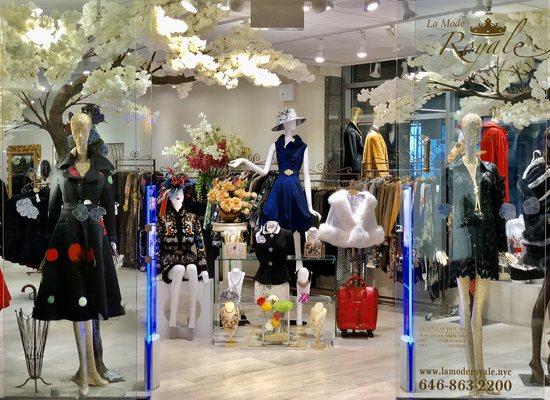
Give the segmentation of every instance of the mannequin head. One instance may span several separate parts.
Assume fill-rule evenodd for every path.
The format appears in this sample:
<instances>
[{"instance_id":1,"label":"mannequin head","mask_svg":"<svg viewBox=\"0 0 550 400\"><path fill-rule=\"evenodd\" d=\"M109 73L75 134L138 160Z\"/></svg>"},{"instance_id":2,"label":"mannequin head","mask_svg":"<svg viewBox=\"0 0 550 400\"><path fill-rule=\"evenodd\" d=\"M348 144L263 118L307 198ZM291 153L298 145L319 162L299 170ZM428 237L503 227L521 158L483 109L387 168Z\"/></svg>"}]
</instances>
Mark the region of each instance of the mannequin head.
<instances>
[{"instance_id":1,"label":"mannequin head","mask_svg":"<svg viewBox=\"0 0 550 400\"><path fill-rule=\"evenodd\" d=\"M86 155L88 148L88 141L92 125L91 119L89 115L84 113L77 113L72 116L71 121L70 120L72 135L75 142L77 154L82 155Z\"/></svg>"},{"instance_id":2,"label":"mannequin head","mask_svg":"<svg viewBox=\"0 0 550 400\"><path fill-rule=\"evenodd\" d=\"M297 123L296 125L296 120L292 120L290 121L282 123L285 130L285 132L294 132L296 129Z\"/></svg>"},{"instance_id":3,"label":"mannequin head","mask_svg":"<svg viewBox=\"0 0 550 400\"><path fill-rule=\"evenodd\" d=\"M358 107L354 107L351 111L351 121L355 123L357 123L362 115L363 115L363 111L362 109Z\"/></svg>"},{"instance_id":4,"label":"mannequin head","mask_svg":"<svg viewBox=\"0 0 550 400\"><path fill-rule=\"evenodd\" d=\"M178 188L180 189L175 190L170 193L169 198L175 210L178 211L182 208L184 200L184 192L182 188Z\"/></svg>"},{"instance_id":5,"label":"mannequin head","mask_svg":"<svg viewBox=\"0 0 550 400\"><path fill-rule=\"evenodd\" d=\"M462 129L464 136L464 151L466 159L471 160L475 158L477 145L479 144L481 138L482 120L480 116L472 113L469 113L463 117L462 122Z\"/></svg>"}]
</instances>

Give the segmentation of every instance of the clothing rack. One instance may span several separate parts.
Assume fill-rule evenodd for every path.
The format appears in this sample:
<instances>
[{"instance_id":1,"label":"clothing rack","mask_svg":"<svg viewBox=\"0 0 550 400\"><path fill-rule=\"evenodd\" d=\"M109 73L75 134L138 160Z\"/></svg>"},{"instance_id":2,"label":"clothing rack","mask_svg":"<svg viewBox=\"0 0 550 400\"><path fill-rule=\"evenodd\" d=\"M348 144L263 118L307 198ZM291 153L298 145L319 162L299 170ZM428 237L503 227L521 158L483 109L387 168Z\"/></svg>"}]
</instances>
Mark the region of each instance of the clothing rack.
<instances>
[{"instance_id":1,"label":"clothing rack","mask_svg":"<svg viewBox=\"0 0 550 400\"><path fill-rule=\"evenodd\" d=\"M140 156L138 152L131 152L130 157L126 157L118 158L115 162L115 170L118 171L124 170L139 169L143 168L149 170L156 171L156 160L149 155L144 156Z\"/></svg>"}]
</instances>

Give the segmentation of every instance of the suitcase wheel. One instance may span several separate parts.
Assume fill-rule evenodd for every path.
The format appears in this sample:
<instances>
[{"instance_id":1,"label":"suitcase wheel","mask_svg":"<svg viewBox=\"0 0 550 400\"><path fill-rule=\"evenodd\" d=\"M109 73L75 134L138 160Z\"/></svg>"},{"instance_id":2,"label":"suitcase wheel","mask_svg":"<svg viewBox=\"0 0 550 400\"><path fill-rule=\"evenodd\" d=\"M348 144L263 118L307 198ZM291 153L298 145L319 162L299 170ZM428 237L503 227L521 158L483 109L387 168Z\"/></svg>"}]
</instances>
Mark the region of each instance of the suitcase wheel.
<instances>
[{"instance_id":1,"label":"suitcase wheel","mask_svg":"<svg viewBox=\"0 0 550 400\"><path fill-rule=\"evenodd\" d=\"M369 338L373 338L374 336L373 331L371 330L367 330L367 335Z\"/></svg>"},{"instance_id":2,"label":"suitcase wheel","mask_svg":"<svg viewBox=\"0 0 550 400\"><path fill-rule=\"evenodd\" d=\"M347 330L343 330L341 331L342 337L346 337L348 336L348 332Z\"/></svg>"}]
</instances>

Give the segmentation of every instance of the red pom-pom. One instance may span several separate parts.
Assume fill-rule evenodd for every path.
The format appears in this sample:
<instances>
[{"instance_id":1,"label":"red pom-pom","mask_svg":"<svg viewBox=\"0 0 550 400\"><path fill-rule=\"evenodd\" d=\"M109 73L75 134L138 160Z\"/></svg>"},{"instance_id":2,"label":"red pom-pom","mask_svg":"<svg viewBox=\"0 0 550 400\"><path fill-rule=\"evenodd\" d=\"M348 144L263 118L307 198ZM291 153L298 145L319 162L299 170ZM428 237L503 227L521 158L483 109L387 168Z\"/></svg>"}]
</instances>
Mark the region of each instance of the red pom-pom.
<instances>
[{"instance_id":1,"label":"red pom-pom","mask_svg":"<svg viewBox=\"0 0 550 400\"><path fill-rule=\"evenodd\" d=\"M257 303L256 301L257 305L259 305L260 306L264 304L266 300L263 296L261 296L257 299Z\"/></svg>"},{"instance_id":2,"label":"red pom-pom","mask_svg":"<svg viewBox=\"0 0 550 400\"><path fill-rule=\"evenodd\" d=\"M69 247L68 252L68 256L70 261L75 263L80 261L83 257L83 249L81 245L77 243L74 243Z\"/></svg>"},{"instance_id":3,"label":"red pom-pom","mask_svg":"<svg viewBox=\"0 0 550 400\"><path fill-rule=\"evenodd\" d=\"M46 261L51 262L56 261L58 258L59 254L57 250L53 248L51 248L47 250L46 255Z\"/></svg>"}]
</instances>

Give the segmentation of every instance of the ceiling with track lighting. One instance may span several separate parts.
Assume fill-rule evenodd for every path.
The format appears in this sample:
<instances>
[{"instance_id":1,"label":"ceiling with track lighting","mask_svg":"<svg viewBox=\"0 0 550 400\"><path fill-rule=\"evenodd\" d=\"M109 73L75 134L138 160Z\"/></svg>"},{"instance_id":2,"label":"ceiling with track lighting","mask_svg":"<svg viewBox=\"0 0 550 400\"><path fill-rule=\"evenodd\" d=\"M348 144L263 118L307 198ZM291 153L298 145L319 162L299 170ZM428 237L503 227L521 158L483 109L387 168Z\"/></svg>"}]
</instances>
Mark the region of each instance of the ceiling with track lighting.
<instances>
[{"instance_id":1,"label":"ceiling with track lighting","mask_svg":"<svg viewBox=\"0 0 550 400\"><path fill-rule=\"evenodd\" d=\"M309 10L304 12L305 22L303 30L266 30L262 32L275 47L291 54L307 63L315 64L321 50L325 65L349 65L408 56L415 53L415 43L425 39L438 38L447 28L442 31L427 27L427 20L458 17L465 12L479 12L481 5L487 4L487 0L326 0L308 0ZM227 0L227 6L239 11L229 11L228 15L216 29L213 35L228 31L233 27L248 21L250 14L250 0ZM548 0L492 0L492 12L497 13L506 13L516 11L530 11L548 8ZM40 7L46 10L55 10L80 9L87 0L32 0ZM380 5L372 11L365 11L375 1ZM120 0L120 3L131 3L138 0ZM363 55L363 49L367 56L359 57L358 54Z\"/></svg>"},{"instance_id":2,"label":"ceiling with track lighting","mask_svg":"<svg viewBox=\"0 0 550 400\"><path fill-rule=\"evenodd\" d=\"M318 58L321 38L322 53L325 65L350 65L379 60L388 60L415 54L415 43L424 39L437 38L450 28L445 28L439 32L435 29L426 27L428 18L435 19L459 17L465 12L472 13L479 9L480 3L487 4L485 0L464 0L459 2L452 0L379 0L379 7L372 11L366 11L367 0L333 0L330 9L315 11L313 2L307 2L304 30L267 30L262 33L273 43L274 47L285 51L308 63L315 64L315 58ZM539 9L547 9L549 0L492 0L492 13L506 13L516 11L533 11ZM224 23L217 28L217 32L225 32L249 16L250 3L246 2L241 12L231 12ZM367 54L364 58L358 56L361 52L363 45Z\"/></svg>"}]
</instances>

